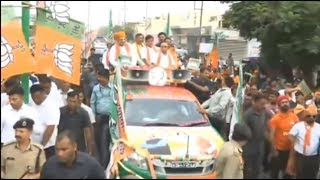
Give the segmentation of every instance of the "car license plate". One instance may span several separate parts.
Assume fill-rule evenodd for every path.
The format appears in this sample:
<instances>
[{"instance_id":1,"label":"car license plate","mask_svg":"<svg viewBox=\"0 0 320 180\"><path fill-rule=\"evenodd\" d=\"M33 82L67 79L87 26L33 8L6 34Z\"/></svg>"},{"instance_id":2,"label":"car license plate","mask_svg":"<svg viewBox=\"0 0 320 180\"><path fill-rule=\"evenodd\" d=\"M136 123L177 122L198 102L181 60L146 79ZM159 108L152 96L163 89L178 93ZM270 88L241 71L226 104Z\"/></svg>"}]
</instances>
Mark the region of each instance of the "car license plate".
<instances>
[{"instance_id":1,"label":"car license plate","mask_svg":"<svg viewBox=\"0 0 320 180\"><path fill-rule=\"evenodd\" d=\"M197 167L197 163L195 162L188 162L178 161L175 161L171 162L167 162L167 167L176 168L195 168Z\"/></svg>"}]
</instances>

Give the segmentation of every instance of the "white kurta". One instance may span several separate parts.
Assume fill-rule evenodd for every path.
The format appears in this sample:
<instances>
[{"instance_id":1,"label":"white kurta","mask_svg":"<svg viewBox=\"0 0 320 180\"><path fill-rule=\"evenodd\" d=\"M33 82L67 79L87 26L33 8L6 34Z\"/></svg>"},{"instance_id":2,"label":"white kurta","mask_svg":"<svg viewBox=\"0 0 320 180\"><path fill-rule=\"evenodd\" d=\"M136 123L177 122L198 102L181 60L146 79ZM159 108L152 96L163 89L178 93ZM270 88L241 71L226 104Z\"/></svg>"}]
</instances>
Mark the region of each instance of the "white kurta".
<instances>
[{"instance_id":1,"label":"white kurta","mask_svg":"<svg viewBox=\"0 0 320 180\"><path fill-rule=\"evenodd\" d=\"M177 67L176 66L174 59L172 55L168 53L166 54L164 54L161 52L160 51L161 55L160 54L161 58L159 66L165 69L169 68ZM158 53L151 63L154 63L156 66L158 62L158 59L159 53ZM173 61L171 63L171 67L170 67L170 63L169 60Z\"/></svg>"},{"instance_id":2,"label":"white kurta","mask_svg":"<svg viewBox=\"0 0 320 180\"><path fill-rule=\"evenodd\" d=\"M126 50L125 46L120 46L120 56L125 58L129 61L131 61L130 66L136 66L137 62L136 59L131 58L133 57L129 57L129 53ZM120 64L119 63L118 59L116 59L116 45L113 45L110 50L109 61L110 59L110 64L115 67L116 67ZM128 44L130 51L131 55L132 54L132 50L133 50L132 46L129 44Z\"/></svg>"},{"instance_id":3,"label":"white kurta","mask_svg":"<svg viewBox=\"0 0 320 180\"><path fill-rule=\"evenodd\" d=\"M146 49L148 54L149 52L150 56L150 63L155 62L157 62L158 52L159 54L159 48L155 47L155 49L153 48L147 47ZM147 57L148 59L148 56Z\"/></svg>"},{"instance_id":4,"label":"white kurta","mask_svg":"<svg viewBox=\"0 0 320 180\"><path fill-rule=\"evenodd\" d=\"M109 66L107 64L107 54L109 50L108 48L103 54L102 59L102 63L104 66L104 68L109 70Z\"/></svg>"},{"instance_id":5,"label":"white kurta","mask_svg":"<svg viewBox=\"0 0 320 180\"><path fill-rule=\"evenodd\" d=\"M133 61L135 61L140 65L142 64L141 61L144 62L142 59L146 59L147 58L147 54L146 47L143 43L141 47L141 44L139 49L138 46L136 43L133 43L132 46L132 53L131 51Z\"/></svg>"}]
</instances>

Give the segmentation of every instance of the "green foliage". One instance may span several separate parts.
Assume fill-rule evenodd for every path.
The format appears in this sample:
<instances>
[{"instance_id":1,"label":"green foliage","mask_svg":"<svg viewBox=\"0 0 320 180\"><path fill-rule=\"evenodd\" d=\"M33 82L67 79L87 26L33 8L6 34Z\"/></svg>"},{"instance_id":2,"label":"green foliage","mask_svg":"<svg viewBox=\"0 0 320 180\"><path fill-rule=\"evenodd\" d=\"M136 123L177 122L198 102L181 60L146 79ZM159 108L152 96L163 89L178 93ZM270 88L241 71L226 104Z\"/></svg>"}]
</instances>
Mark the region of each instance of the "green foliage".
<instances>
[{"instance_id":1,"label":"green foliage","mask_svg":"<svg viewBox=\"0 0 320 180\"><path fill-rule=\"evenodd\" d=\"M311 71L315 64L320 64L320 3L316 1L242 1L238 1L236 2L231 2L230 10L225 13L224 18L224 26L238 29L241 36L247 39L257 38L262 43L261 50L261 56L269 63L275 66L279 64L280 60L283 60L293 67L298 66L302 68L305 73L307 73Z\"/></svg>"}]
</instances>

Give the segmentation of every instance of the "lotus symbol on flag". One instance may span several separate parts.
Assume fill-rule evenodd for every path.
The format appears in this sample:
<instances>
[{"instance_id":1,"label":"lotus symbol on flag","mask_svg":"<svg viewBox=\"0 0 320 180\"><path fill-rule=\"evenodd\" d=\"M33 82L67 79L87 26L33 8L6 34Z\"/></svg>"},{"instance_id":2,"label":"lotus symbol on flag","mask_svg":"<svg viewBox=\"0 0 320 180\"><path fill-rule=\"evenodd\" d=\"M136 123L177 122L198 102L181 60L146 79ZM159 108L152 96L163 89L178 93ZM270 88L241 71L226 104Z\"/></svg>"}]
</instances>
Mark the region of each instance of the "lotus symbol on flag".
<instances>
[{"instance_id":1,"label":"lotus symbol on flag","mask_svg":"<svg viewBox=\"0 0 320 180\"><path fill-rule=\"evenodd\" d=\"M73 51L74 46L73 45L63 44L57 44L54 49L53 53L55 57L54 61L55 61L56 66L63 71L71 75L72 73L72 61L71 57L73 54L72 49Z\"/></svg>"},{"instance_id":2,"label":"lotus symbol on flag","mask_svg":"<svg viewBox=\"0 0 320 180\"><path fill-rule=\"evenodd\" d=\"M51 12L52 18L57 20L62 23L69 23L69 19L70 15L69 15L68 11L70 8L68 6L68 1L46 1L46 6Z\"/></svg>"},{"instance_id":3,"label":"lotus symbol on flag","mask_svg":"<svg viewBox=\"0 0 320 180\"><path fill-rule=\"evenodd\" d=\"M2 35L1 38L1 68L3 68L7 66L8 64L13 62L14 58L13 54L12 53L13 48L12 47L8 42Z\"/></svg>"}]
</instances>

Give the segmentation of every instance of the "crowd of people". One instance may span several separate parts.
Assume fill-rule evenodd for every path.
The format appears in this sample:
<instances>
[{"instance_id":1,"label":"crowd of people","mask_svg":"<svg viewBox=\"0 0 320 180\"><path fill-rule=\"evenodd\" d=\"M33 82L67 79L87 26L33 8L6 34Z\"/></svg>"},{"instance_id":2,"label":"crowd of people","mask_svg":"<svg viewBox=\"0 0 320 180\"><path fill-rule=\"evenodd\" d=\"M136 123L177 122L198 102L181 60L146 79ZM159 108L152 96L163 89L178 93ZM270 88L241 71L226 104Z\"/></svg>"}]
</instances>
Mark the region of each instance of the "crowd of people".
<instances>
[{"instance_id":1,"label":"crowd of people","mask_svg":"<svg viewBox=\"0 0 320 180\"><path fill-rule=\"evenodd\" d=\"M186 69L187 62L179 57L171 40L162 31L158 36L158 43L154 44L154 36L137 33L134 44L126 43L126 33L117 31L114 35L115 43L108 41L108 48L101 58L96 58L93 48L89 58L82 64L81 82L79 86L45 75L30 75L30 95L28 104L24 103L24 97L26 93L22 87L19 76L7 79L1 87L1 178L7 179L12 178L73 178L77 179L88 178L102 179L106 177L103 169L107 167L110 155L104 142L110 140L107 134L103 134L108 123L113 101L114 87L110 80L115 70L119 65L123 67L137 66L161 67L165 69ZM239 68L235 66L231 55L228 59L227 63L220 68L212 68L208 63L203 63L198 71L192 70L192 79L185 84L185 88L191 91L197 98L201 105L197 112L207 115L212 125L226 141L217 160L217 177L222 178L261 178L262 171L269 172L271 178L279 178L279 173L284 178L316 178L319 169L320 143L320 87L313 94L304 94L299 86L299 82L291 82L263 77L259 73L259 68L249 69L244 77L245 83L245 96L242 108L242 123L236 124L231 135L230 126L237 88L240 81L239 74Z\"/></svg>"}]
</instances>

